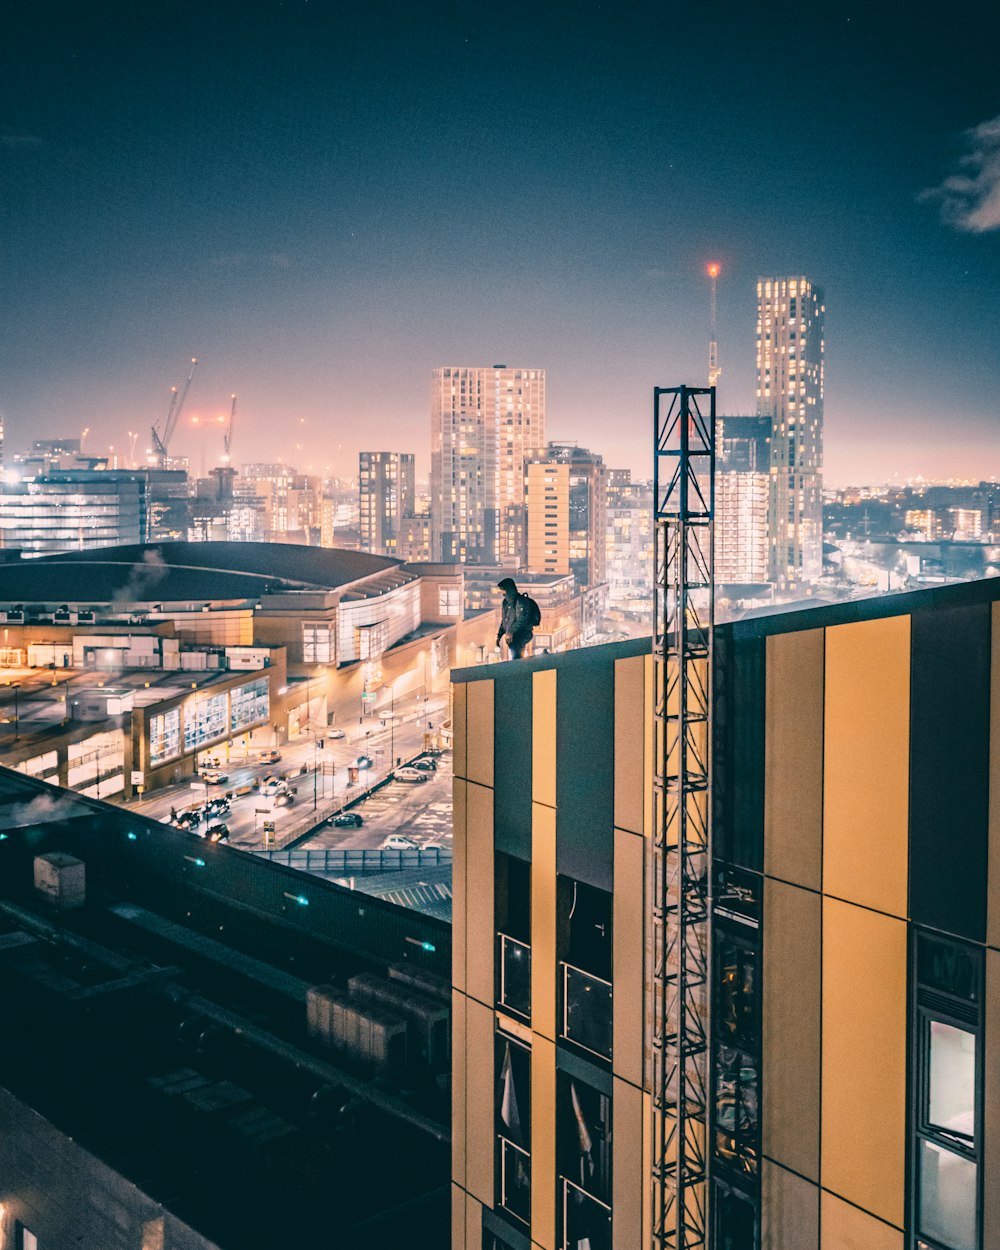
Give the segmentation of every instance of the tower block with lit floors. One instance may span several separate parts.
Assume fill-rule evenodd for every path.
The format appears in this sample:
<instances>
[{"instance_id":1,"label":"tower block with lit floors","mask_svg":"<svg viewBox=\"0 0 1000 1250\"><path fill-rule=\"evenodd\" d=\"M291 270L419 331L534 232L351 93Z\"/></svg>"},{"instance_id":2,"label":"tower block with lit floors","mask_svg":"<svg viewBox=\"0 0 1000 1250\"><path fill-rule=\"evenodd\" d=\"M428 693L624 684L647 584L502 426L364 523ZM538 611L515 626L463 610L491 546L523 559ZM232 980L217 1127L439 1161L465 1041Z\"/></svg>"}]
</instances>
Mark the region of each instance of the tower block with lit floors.
<instances>
[{"instance_id":1,"label":"tower block with lit floors","mask_svg":"<svg viewBox=\"0 0 1000 1250\"><path fill-rule=\"evenodd\" d=\"M768 517L769 579L780 587L806 585L820 578L822 571L822 490L825 303L822 290L804 276L785 278L762 278L757 281L757 413L771 420L769 513Z\"/></svg>"}]
</instances>

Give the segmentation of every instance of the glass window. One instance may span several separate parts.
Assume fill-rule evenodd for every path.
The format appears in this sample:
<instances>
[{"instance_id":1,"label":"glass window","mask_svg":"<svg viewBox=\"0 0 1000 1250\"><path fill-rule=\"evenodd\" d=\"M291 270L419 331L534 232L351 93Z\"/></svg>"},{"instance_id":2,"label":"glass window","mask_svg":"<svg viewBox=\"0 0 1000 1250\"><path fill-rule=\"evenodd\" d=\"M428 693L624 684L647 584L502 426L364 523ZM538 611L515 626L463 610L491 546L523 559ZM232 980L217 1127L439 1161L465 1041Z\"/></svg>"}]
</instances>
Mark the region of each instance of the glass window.
<instances>
[{"instance_id":1,"label":"glass window","mask_svg":"<svg viewBox=\"0 0 1000 1250\"><path fill-rule=\"evenodd\" d=\"M225 692L187 701L184 707L184 751L196 750L201 744L226 736L227 698Z\"/></svg>"},{"instance_id":2,"label":"glass window","mask_svg":"<svg viewBox=\"0 0 1000 1250\"><path fill-rule=\"evenodd\" d=\"M979 1250L976 1226L977 1166L975 1162L931 1141L921 1140L919 1162L919 1232L951 1250Z\"/></svg>"},{"instance_id":3,"label":"glass window","mask_svg":"<svg viewBox=\"0 0 1000 1250\"><path fill-rule=\"evenodd\" d=\"M231 712L230 716L231 732L235 733L252 725L259 724L267 721L269 717L269 703L268 680L263 677L233 690L230 696Z\"/></svg>"},{"instance_id":4,"label":"glass window","mask_svg":"<svg viewBox=\"0 0 1000 1250\"><path fill-rule=\"evenodd\" d=\"M968 1141L975 1140L976 1037L973 1032L936 1020L928 1020L929 1074L927 1097L927 1123L932 1128Z\"/></svg>"},{"instance_id":5,"label":"glass window","mask_svg":"<svg viewBox=\"0 0 1000 1250\"><path fill-rule=\"evenodd\" d=\"M180 754L180 708L173 708L162 714L153 715L150 719L150 767L154 767Z\"/></svg>"}]
</instances>

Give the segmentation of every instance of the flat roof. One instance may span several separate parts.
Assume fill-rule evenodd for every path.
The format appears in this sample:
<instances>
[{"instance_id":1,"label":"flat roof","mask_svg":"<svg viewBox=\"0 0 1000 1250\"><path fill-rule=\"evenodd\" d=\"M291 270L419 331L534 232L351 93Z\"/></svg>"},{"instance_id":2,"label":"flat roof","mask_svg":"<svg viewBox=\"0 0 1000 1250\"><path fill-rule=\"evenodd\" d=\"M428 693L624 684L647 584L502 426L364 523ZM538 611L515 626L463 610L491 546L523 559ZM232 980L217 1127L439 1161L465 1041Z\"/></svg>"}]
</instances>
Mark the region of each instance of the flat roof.
<instances>
[{"instance_id":1,"label":"flat roof","mask_svg":"<svg viewBox=\"0 0 1000 1250\"><path fill-rule=\"evenodd\" d=\"M415 574L404 572L400 561L361 552L287 544L244 542L168 542L164 541L61 553L7 563L0 567L0 603L64 602L68 604L149 603L190 601L219 602L257 601L263 594L334 590L394 571L402 582L415 579Z\"/></svg>"}]
</instances>

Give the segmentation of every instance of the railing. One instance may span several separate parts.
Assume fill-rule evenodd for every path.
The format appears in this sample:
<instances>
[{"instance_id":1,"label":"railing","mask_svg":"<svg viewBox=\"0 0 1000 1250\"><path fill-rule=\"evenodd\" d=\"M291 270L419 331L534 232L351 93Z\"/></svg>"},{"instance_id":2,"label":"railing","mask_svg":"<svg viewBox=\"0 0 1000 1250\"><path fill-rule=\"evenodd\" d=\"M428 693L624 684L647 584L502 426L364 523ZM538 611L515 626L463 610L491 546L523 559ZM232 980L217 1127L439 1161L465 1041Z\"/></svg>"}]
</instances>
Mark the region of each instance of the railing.
<instances>
[{"instance_id":1,"label":"railing","mask_svg":"<svg viewBox=\"0 0 1000 1250\"><path fill-rule=\"evenodd\" d=\"M530 1184L531 1158L529 1153L501 1135L498 1136L500 1151L500 1206L527 1224L530 1224Z\"/></svg>"},{"instance_id":2,"label":"railing","mask_svg":"<svg viewBox=\"0 0 1000 1250\"><path fill-rule=\"evenodd\" d=\"M260 851L255 853L273 862L316 874L327 874L339 876L389 872L415 868L446 866L452 863L452 851L449 847L388 850L370 848L338 849L321 848Z\"/></svg>"},{"instance_id":3,"label":"railing","mask_svg":"<svg viewBox=\"0 0 1000 1250\"><path fill-rule=\"evenodd\" d=\"M602 1059L610 1059L612 1054L612 984L563 961L562 1006L562 1037Z\"/></svg>"},{"instance_id":4,"label":"railing","mask_svg":"<svg viewBox=\"0 0 1000 1250\"><path fill-rule=\"evenodd\" d=\"M504 1009L529 1021L531 1013L531 947L503 933L497 933L499 979L498 1004Z\"/></svg>"},{"instance_id":5,"label":"railing","mask_svg":"<svg viewBox=\"0 0 1000 1250\"><path fill-rule=\"evenodd\" d=\"M562 1250L577 1250L584 1245L590 1250L611 1250L611 1207L563 1176L562 1183Z\"/></svg>"}]
</instances>

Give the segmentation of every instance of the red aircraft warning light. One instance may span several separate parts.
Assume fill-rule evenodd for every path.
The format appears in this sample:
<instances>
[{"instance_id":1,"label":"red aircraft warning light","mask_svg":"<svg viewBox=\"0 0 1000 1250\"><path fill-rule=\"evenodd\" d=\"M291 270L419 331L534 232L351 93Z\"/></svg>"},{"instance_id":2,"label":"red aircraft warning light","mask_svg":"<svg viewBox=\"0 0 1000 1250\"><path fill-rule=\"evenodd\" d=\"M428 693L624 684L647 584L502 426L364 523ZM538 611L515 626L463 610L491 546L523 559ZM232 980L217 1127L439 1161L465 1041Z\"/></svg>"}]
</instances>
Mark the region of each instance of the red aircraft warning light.
<instances>
[{"instance_id":1,"label":"red aircraft warning light","mask_svg":"<svg viewBox=\"0 0 1000 1250\"><path fill-rule=\"evenodd\" d=\"M713 279L718 277L720 272L720 266L718 262L710 262L707 266L707 274Z\"/></svg>"}]
</instances>

